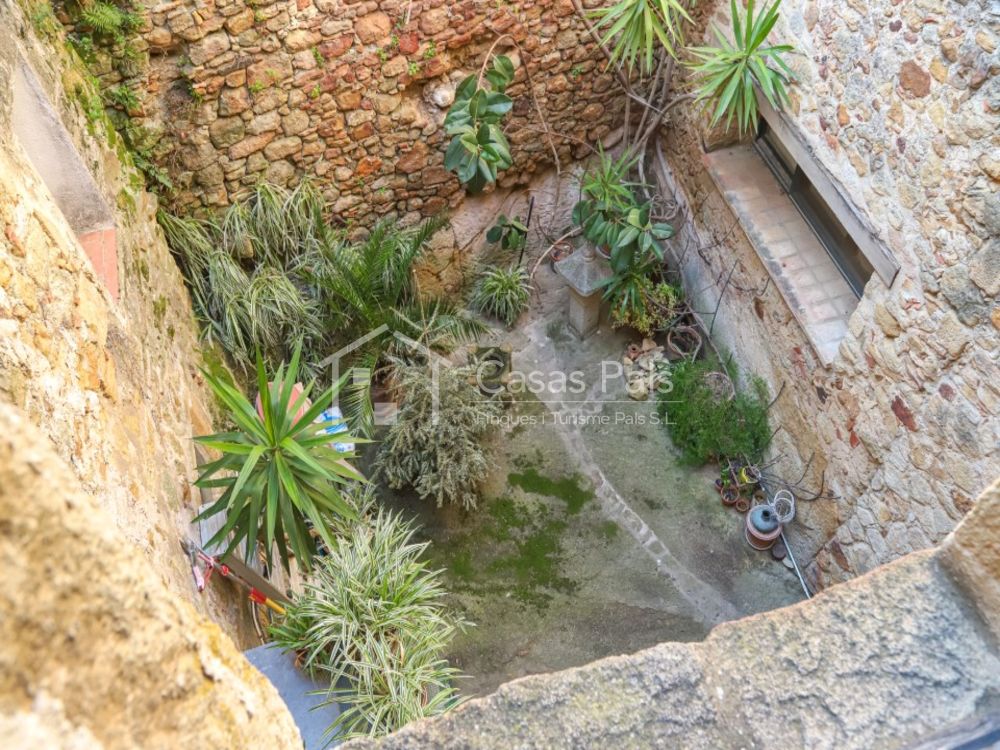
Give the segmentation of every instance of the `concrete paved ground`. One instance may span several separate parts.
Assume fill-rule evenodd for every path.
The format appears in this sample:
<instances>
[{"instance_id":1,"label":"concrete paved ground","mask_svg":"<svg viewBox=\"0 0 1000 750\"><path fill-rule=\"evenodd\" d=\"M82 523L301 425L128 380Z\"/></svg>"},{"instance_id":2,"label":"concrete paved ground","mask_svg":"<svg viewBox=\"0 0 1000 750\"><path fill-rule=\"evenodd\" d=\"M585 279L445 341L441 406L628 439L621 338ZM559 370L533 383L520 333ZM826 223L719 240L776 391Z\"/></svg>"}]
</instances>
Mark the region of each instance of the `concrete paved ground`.
<instances>
[{"instance_id":1,"label":"concrete paved ground","mask_svg":"<svg viewBox=\"0 0 1000 750\"><path fill-rule=\"evenodd\" d=\"M481 695L516 677L581 665L600 657L633 652L660 642L701 640L716 623L797 602L803 595L794 573L764 553L755 552L743 541L742 516L722 505L712 485L716 467L694 468L681 464L663 426L655 418L655 403L629 401L623 380L600 375L611 374L624 349L630 337L606 327L581 344L564 324L566 296L561 282L543 266L536 277L539 289L531 309L513 332L497 332L497 339L513 346L515 370L540 372L545 383L560 380L551 373L580 371L586 393L544 392L519 396L495 445L496 464L483 488L481 506L474 512L429 507L416 497L384 492L385 501L418 519L423 537L433 541L429 554L433 563L444 568L453 601L478 626L458 639L448 657L470 676L461 686L467 695Z\"/></svg>"}]
</instances>

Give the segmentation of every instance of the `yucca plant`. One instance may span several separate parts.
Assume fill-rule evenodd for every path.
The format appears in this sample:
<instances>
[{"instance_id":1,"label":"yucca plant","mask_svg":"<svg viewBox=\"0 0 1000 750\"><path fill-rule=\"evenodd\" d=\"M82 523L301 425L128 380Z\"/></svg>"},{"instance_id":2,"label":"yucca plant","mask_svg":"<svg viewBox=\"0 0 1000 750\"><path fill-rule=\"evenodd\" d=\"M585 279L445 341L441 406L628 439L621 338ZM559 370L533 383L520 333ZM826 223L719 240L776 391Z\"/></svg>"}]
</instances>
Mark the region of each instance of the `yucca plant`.
<instances>
[{"instance_id":1,"label":"yucca plant","mask_svg":"<svg viewBox=\"0 0 1000 750\"><path fill-rule=\"evenodd\" d=\"M520 266L514 265L508 268L491 268L486 270L479 279L472 296L471 303L475 308L486 314L494 316L510 327L528 305L531 291L531 287L527 270Z\"/></svg>"},{"instance_id":2,"label":"yucca plant","mask_svg":"<svg viewBox=\"0 0 1000 750\"><path fill-rule=\"evenodd\" d=\"M287 369L283 363L269 384L262 358L256 358L257 382L263 416L234 386L204 370L203 375L217 398L226 406L236 430L194 438L200 444L222 453L222 457L201 467L196 486L223 489L218 500L196 517L196 521L224 512L227 520L206 546L228 542L227 553L246 540L246 559L252 559L258 539L263 542L269 565L275 545L287 570L290 557L289 546L303 569L310 569L320 539L329 547L336 542L326 517L331 513L353 519L356 511L341 497L340 487L350 480L363 480L345 461L353 455L336 452L325 429L334 424L314 421L331 405L340 383L321 393L309 408L299 415L313 387L307 385L295 399L293 387L298 381L301 346L297 346ZM338 435L338 442L357 442L356 438Z\"/></svg>"},{"instance_id":3,"label":"yucca plant","mask_svg":"<svg viewBox=\"0 0 1000 750\"><path fill-rule=\"evenodd\" d=\"M298 654L300 665L314 676L330 680L326 701L348 706L327 731L339 738L363 735L374 736L390 733L411 721L440 713L458 702L452 682L457 673L441 656L455 634L470 624L445 608L439 571L431 571L422 559L427 543L413 543L413 527L398 516L383 510L347 526L307 581L304 593L296 597L283 620L270 628L275 643Z\"/></svg>"},{"instance_id":4,"label":"yucca plant","mask_svg":"<svg viewBox=\"0 0 1000 750\"><path fill-rule=\"evenodd\" d=\"M690 65L696 76L696 101L703 102L712 109L711 123L714 127L724 116L727 130L735 118L741 134L757 127L757 106L755 87L759 87L771 106L777 108L788 102L788 95L784 85L795 77L783 59L783 55L792 51L794 47L786 44L763 46L778 18L779 0L769 7L765 5L755 16L755 1L749 0L746 11L746 18L742 20L735 0L731 0L733 42L728 39L716 25L713 30L718 42L718 47L694 47L689 49L699 62ZM768 66L772 61L777 69Z\"/></svg>"},{"instance_id":5,"label":"yucca plant","mask_svg":"<svg viewBox=\"0 0 1000 750\"><path fill-rule=\"evenodd\" d=\"M682 22L692 20L681 0L621 0L610 7L592 10L590 15L597 19L596 29L603 30L602 44L613 44L611 51L611 64L622 60L630 71L638 63L641 71L647 73L653 71L656 49L661 45L671 57L676 57L676 48L683 43Z\"/></svg>"}]
</instances>

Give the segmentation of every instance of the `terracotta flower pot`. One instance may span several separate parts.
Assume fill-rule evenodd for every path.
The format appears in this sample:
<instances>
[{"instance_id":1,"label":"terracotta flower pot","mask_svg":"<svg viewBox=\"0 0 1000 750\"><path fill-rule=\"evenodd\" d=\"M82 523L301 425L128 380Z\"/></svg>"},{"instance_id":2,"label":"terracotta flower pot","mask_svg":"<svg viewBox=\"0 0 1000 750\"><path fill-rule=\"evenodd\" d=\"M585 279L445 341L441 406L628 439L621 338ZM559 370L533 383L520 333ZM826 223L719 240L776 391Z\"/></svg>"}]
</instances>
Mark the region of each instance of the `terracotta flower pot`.
<instances>
[{"instance_id":1,"label":"terracotta flower pot","mask_svg":"<svg viewBox=\"0 0 1000 750\"><path fill-rule=\"evenodd\" d=\"M742 496L738 496L738 498L735 502L735 507L738 512L742 513L746 513L750 508L750 500L747 498Z\"/></svg>"},{"instance_id":2,"label":"terracotta flower pot","mask_svg":"<svg viewBox=\"0 0 1000 750\"><path fill-rule=\"evenodd\" d=\"M723 488L721 492L721 498L724 505L729 506L737 505L740 501L742 499L737 491L732 488Z\"/></svg>"}]
</instances>

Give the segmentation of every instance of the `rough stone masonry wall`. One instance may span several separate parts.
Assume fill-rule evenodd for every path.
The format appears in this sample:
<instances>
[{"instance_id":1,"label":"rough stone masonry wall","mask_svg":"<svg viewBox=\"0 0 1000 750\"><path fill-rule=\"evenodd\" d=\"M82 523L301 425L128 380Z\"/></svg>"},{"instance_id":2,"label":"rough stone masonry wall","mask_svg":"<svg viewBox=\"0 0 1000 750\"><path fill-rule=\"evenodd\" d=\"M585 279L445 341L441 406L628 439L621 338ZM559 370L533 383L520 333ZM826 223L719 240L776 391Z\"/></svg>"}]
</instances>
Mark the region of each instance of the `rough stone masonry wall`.
<instances>
[{"instance_id":1,"label":"rough stone masonry wall","mask_svg":"<svg viewBox=\"0 0 1000 750\"><path fill-rule=\"evenodd\" d=\"M151 569L159 584L152 596L186 598L218 622L244 647L257 641L247 617L245 597L227 585L214 582L202 597L195 593L189 565L179 546L199 501L191 485L195 463L191 436L210 432L212 403L198 370L201 359L189 300L183 282L154 217L157 200L141 189L141 177L115 154L116 135L101 122L89 123L81 111L79 91L86 91L86 82L57 37L40 41L17 6L0 2L0 399L20 407L53 443L60 457L71 467L84 490L97 498L124 538L140 551L131 564ZM109 206L116 210L120 295L117 302L111 299L73 233L9 127L14 64L20 55L30 64ZM59 564L75 565L73 559L58 559Z\"/></svg>"},{"instance_id":2,"label":"rough stone masonry wall","mask_svg":"<svg viewBox=\"0 0 1000 750\"><path fill-rule=\"evenodd\" d=\"M8 750L39 748L86 750L165 750L186 747L286 750L303 747L298 731L276 688L248 663L218 626L197 614L188 601L166 595L156 570L144 563L144 552L124 539L104 505L81 489L79 477L54 453L50 440L18 408L0 402L0 560L4 573L0 604L0 739Z\"/></svg>"},{"instance_id":3,"label":"rough stone masonry wall","mask_svg":"<svg viewBox=\"0 0 1000 750\"><path fill-rule=\"evenodd\" d=\"M711 311L735 260L734 285L727 289L714 330L741 363L767 380L774 396L785 386L771 414L781 428L773 452L784 455L779 468L794 480L812 455L812 483L822 474L839 499L801 503L790 535L802 558L814 560L809 573L818 585L863 573L902 554L938 543L968 510L975 495L1000 473L1000 181L1000 87L996 5L988 1L884 0L863 3L828 0L785 0L776 36L796 45L802 54L790 60L799 77L787 113L818 159L840 184L858 212L868 217L903 268L890 289L876 276L870 280L834 363L824 368L773 283L764 290L768 274L700 160L704 121L690 111L676 118L663 139L671 174L688 214L676 247L688 247L684 269L691 289L700 290L699 309ZM705 9L725 29L728 25L728 2Z\"/></svg>"},{"instance_id":4,"label":"rough stone masonry wall","mask_svg":"<svg viewBox=\"0 0 1000 750\"><path fill-rule=\"evenodd\" d=\"M523 56L505 40L497 49L521 61L510 93L516 105L505 126L514 147L514 166L500 181L501 187L527 183L535 172L554 161L529 92L525 66L529 67L535 94L553 132L592 143L609 132L620 117L610 75L601 71L602 59L569 0L524 0L520 2L421 0L175 0L171 2L144 1L148 23L143 44L148 45L149 65L131 84L144 101L138 121L162 136L158 161L167 168L178 190L171 202L178 208L225 205L260 179L291 186L308 174L319 184L338 215L366 227L382 215L411 221L460 202L464 194L456 178L441 166L448 139L441 126L457 82L478 70L487 50L500 35L509 35L520 44ZM562 136L554 141L562 160L568 160L579 145ZM120 80L108 58L97 65L105 86Z\"/></svg>"}]
</instances>

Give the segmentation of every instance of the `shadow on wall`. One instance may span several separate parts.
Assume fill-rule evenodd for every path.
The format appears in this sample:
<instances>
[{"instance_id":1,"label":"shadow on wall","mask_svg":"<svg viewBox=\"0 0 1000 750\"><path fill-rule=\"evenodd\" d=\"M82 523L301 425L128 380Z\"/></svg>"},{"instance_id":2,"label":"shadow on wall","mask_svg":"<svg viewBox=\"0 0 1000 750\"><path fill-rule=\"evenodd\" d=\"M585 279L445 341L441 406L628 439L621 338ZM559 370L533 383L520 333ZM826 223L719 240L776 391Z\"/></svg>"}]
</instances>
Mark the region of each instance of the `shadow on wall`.
<instances>
[{"instance_id":1,"label":"shadow on wall","mask_svg":"<svg viewBox=\"0 0 1000 750\"><path fill-rule=\"evenodd\" d=\"M83 247L97 275L114 299L118 298L118 271L117 242L114 215L103 199L89 171L80 157L69 134L57 116L33 72L25 61L18 60L15 71L13 88L12 127L14 134Z\"/></svg>"}]
</instances>

